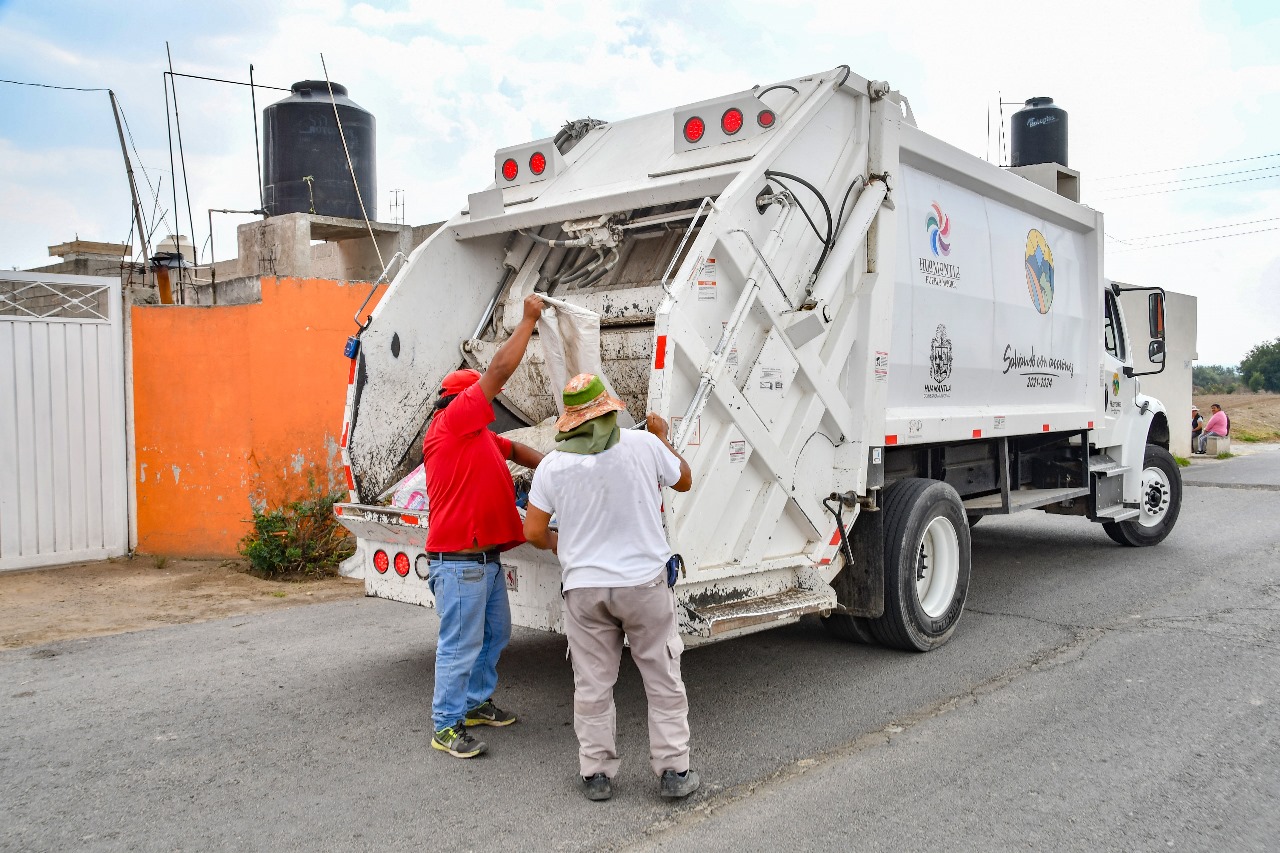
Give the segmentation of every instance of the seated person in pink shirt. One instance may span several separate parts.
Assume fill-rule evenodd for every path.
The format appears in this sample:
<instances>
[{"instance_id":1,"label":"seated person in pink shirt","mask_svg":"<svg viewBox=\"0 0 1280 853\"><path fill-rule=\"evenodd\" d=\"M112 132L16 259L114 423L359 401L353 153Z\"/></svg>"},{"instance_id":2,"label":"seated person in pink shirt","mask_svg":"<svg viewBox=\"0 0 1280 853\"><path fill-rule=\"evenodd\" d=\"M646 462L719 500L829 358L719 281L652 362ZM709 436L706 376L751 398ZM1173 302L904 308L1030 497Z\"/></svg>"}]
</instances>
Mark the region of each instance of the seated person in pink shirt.
<instances>
[{"instance_id":1,"label":"seated person in pink shirt","mask_svg":"<svg viewBox=\"0 0 1280 853\"><path fill-rule=\"evenodd\" d=\"M1228 435L1230 426L1229 418L1219 405L1215 403L1211 407L1212 414L1199 439L1198 453L1206 453L1207 441L1209 436L1223 437Z\"/></svg>"}]
</instances>

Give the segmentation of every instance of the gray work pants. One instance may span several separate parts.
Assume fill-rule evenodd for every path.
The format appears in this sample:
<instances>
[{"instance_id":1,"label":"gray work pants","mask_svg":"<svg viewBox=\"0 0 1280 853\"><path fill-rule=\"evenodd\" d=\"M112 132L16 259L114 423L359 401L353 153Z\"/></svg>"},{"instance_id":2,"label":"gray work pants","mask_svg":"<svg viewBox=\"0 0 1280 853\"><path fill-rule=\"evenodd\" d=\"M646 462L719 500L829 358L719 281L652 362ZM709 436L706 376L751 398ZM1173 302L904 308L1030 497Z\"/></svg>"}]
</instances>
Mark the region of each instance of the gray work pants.
<instances>
[{"instance_id":1,"label":"gray work pants","mask_svg":"<svg viewBox=\"0 0 1280 853\"><path fill-rule=\"evenodd\" d=\"M620 765L616 744L616 712L613 690L618 674L624 636L629 640L632 658L641 674L647 697L651 768L659 777L667 768L682 773L689 768L688 702L680 671L680 656L684 648L676 626L673 592L666 586L664 569L654 581L632 587L571 589L565 593L566 628L575 680L574 723L580 746L580 772L585 778L602 772L614 778Z\"/></svg>"}]
</instances>

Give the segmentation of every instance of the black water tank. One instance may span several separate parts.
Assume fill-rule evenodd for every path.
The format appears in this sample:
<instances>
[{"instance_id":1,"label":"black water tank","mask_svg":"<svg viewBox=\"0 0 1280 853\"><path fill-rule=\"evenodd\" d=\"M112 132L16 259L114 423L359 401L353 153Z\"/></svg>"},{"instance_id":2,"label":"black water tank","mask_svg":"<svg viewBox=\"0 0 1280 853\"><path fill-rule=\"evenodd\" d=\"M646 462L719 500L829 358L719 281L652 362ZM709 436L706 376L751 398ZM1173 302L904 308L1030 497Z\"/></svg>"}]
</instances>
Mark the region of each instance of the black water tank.
<instances>
[{"instance_id":1,"label":"black water tank","mask_svg":"<svg viewBox=\"0 0 1280 853\"><path fill-rule=\"evenodd\" d=\"M1068 167L1068 143L1067 112L1054 104L1051 97L1035 97L1025 101L1025 106L1013 114L1011 130L1011 165L1015 167L1045 163L1055 163Z\"/></svg>"},{"instance_id":2,"label":"black water tank","mask_svg":"<svg viewBox=\"0 0 1280 853\"><path fill-rule=\"evenodd\" d=\"M290 96L264 109L264 196L266 209L271 215L299 212L357 219L363 218L334 112L335 103L365 206L372 218L376 219L376 160L374 116L349 99L345 87L333 83L333 102L325 81L301 81L292 85Z\"/></svg>"}]
</instances>

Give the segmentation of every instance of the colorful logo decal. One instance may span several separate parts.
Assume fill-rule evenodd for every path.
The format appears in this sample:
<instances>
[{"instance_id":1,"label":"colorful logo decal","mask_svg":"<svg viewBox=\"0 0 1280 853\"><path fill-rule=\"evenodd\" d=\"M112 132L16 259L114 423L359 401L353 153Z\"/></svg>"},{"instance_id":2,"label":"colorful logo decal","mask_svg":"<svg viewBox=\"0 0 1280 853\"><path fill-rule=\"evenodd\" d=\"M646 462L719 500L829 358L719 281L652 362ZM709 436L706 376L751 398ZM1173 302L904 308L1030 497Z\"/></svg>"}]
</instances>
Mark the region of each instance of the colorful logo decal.
<instances>
[{"instance_id":1,"label":"colorful logo decal","mask_svg":"<svg viewBox=\"0 0 1280 853\"><path fill-rule=\"evenodd\" d=\"M948 379L951 374L953 366L952 343L946 333L945 326L940 324L937 328L936 333L931 342L930 355L930 373L935 383L941 383Z\"/></svg>"},{"instance_id":2,"label":"colorful logo decal","mask_svg":"<svg viewBox=\"0 0 1280 853\"><path fill-rule=\"evenodd\" d=\"M932 205L932 211L927 215L926 226L929 237L931 251L935 257L944 257L950 255L950 245L947 241L950 230L949 218L941 210L939 206L935 201Z\"/></svg>"},{"instance_id":3,"label":"colorful logo decal","mask_svg":"<svg viewBox=\"0 0 1280 853\"><path fill-rule=\"evenodd\" d=\"M1118 397L1120 393L1120 378L1118 373L1113 373L1111 387L1112 385L1112 395Z\"/></svg>"},{"instance_id":4,"label":"colorful logo decal","mask_svg":"<svg viewBox=\"0 0 1280 853\"><path fill-rule=\"evenodd\" d=\"M1025 270L1028 289L1034 306L1042 315L1048 313L1053 302L1054 286L1053 256L1046 239L1040 231L1032 228L1028 233L1025 254Z\"/></svg>"}]
</instances>

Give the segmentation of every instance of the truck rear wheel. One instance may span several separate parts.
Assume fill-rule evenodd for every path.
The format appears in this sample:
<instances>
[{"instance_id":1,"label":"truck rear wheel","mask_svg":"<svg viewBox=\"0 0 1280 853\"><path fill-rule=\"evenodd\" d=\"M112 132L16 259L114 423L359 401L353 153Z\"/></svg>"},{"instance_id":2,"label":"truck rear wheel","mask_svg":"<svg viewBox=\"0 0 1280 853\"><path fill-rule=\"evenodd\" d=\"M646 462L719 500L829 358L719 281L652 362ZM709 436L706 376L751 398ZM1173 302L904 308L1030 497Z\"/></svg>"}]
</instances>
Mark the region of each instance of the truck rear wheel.
<instances>
[{"instance_id":1,"label":"truck rear wheel","mask_svg":"<svg viewBox=\"0 0 1280 853\"><path fill-rule=\"evenodd\" d=\"M1119 544L1134 547L1150 546L1161 542L1171 531L1179 515L1182 492L1182 483L1177 464L1170 453L1160 446L1148 444L1146 448L1141 490L1139 497L1140 513L1136 518L1124 521L1103 523L1104 530L1111 539Z\"/></svg>"},{"instance_id":2,"label":"truck rear wheel","mask_svg":"<svg viewBox=\"0 0 1280 853\"><path fill-rule=\"evenodd\" d=\"M884 498L885 612L880 618L866 621L872 637L885 646L914 651L927 651L948 642L962 613L971 574L971 543L968 523L960 497L952 486L936 480L913 478L897 482L886 489Z\"/></svg>"}]
</instances>

